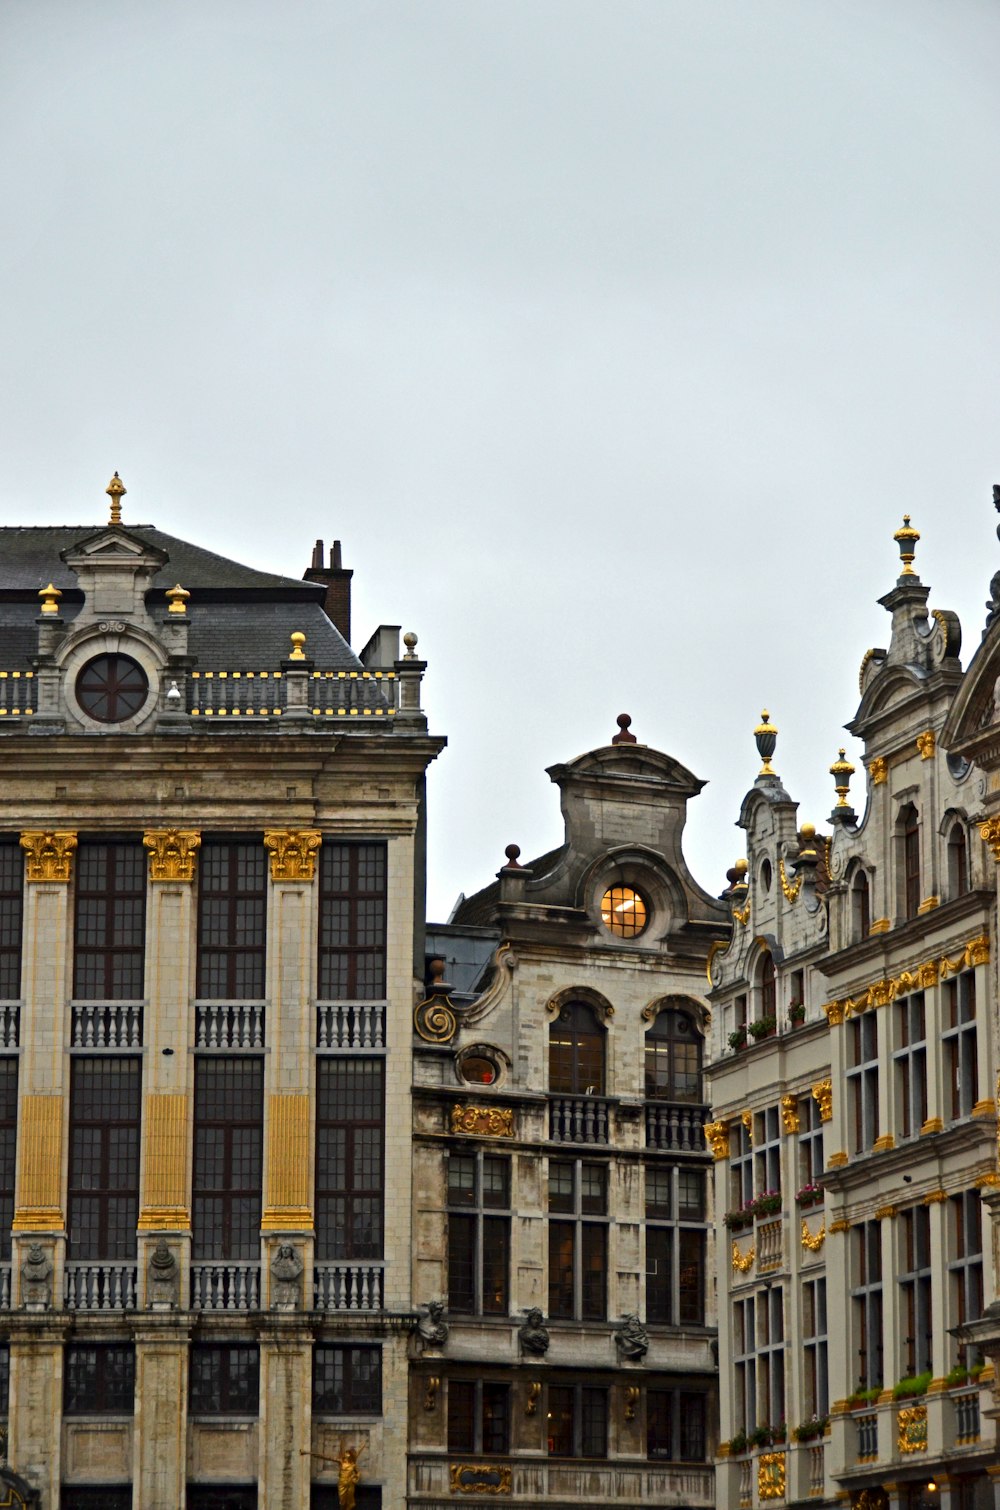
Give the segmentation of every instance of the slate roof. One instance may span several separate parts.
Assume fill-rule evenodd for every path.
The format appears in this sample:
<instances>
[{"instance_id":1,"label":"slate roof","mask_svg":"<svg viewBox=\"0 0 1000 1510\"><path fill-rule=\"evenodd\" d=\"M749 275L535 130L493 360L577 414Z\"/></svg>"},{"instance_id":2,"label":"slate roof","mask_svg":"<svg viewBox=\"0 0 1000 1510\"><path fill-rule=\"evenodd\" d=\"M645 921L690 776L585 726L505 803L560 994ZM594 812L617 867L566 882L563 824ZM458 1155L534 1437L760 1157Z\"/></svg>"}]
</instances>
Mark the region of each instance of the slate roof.
<instances>
[{"instance_id":1,"label":"slate roof","mask_svg":"<svg viewBox=\"0 0 1000 1510\"><path fill-rule=\"evenodd\" d=\"M450 925L469 925L489 927L495 923L500 890L499 880L495 880L477 893L463 899L449 920ZM567 847L563 844L535 859L525 863L525 868L530 869L536 879L547 875Z\"/></svg>"},{"instance_id":2,"label":"slate roof","mask_svg":"<svg viewBox=\"0 0 1000 1510\"><path fill-rule=\"evenodd\" d=\"M147 601L154 616L166 607L162 592L179 581L189 592L189 650L204 670L254 670L275 667L289 655L291 631L306 633L306 653L320 670L356 670L361 663L324 611L325 586L268 573L226 558L148 525L127 526L128 533L167 553L168 561L155 577ZM60 553L95 534L101 525L0 527L0 667L7 670L23 669L37 652L38 589L51 581L64 593L60 605L61 617L70 622L84 601L75 576L60 558Z\"/></svg>"}]
</instances>

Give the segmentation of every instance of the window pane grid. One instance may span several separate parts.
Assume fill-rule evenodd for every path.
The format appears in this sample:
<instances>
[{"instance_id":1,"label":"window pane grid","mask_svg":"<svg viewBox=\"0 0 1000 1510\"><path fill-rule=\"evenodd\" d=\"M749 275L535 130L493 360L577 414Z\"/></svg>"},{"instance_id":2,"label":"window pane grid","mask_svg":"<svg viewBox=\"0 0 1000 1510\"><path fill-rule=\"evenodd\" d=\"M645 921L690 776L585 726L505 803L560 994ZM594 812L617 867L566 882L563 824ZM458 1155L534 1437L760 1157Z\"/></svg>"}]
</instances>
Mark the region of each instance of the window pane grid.
<instances>
[{"instance_id":1,"label":"window pane grid","mask_svg":"<svg viewBox=\"0 0 1000 1510\"><path fill-rule=\"evenodd\" d=\"M193 1257L197 1259L259 1259L262 1170L263 1100L263 1063L259 1058L196 1058L193 1193Z\"/></svg>"},{"instance_id":2,"label":"window pane grid","mask_svg":"<svg viewBox=\"0 0 1000 1510\"><path fill-rule=\"evenodd\" d=\"M74 1059L71 1066L68 1217L68 1256L71 1260L133 1258L136 1253L136 1226L138 1215L141 1062L137 1058L117 1056Z\"/></svg>"},{"instance_id":3,"label":"window pane grid","mask_svg":"<svg viewBox=\"0 0 1000 1510\"><path fill-rule=\"evenodd\" d=\"M265 851L260 843L210 840L202 847L199 871L198 936L198 994L202 999L259 1000L264 994L267 876Z\"/></svg>"},{"instance_id":4,"label":"window pane grid","mask_svg":"<svg viewBox=\"0 0 1000 1510\"><path fill-rule=\"evenodd\" d=\"M381 1258L383 1250L384 1137L383 1133L384 1065L379 1059L323 1057L317 1064L316 1198L317 1255L318 1259Z\"/></svg>"},{"instance_id":5,"label":"window pane grid","mask_svg":"<svg viewBox=\"0 0 1000 1510\"><path fill-rule=\"evenodd\" d=\"M386 918L387 914L386 846L382 844L349 844L325 843L320 853L319 976L320 999L385 999Z\"/></svg>"},{"instance_id":6,"label":"window pane grid","mask_svg":"<svg viewBox=\"0 0 1000 1510\"><path fill-rule=\"evenodd\" d=\"M86 843L79 847L76 870L75 939L74 958L74 996L80 1000L141 1000L144 994L145 884L145 854L141 844L130 842Z\"/></svg>"}]
</instances>

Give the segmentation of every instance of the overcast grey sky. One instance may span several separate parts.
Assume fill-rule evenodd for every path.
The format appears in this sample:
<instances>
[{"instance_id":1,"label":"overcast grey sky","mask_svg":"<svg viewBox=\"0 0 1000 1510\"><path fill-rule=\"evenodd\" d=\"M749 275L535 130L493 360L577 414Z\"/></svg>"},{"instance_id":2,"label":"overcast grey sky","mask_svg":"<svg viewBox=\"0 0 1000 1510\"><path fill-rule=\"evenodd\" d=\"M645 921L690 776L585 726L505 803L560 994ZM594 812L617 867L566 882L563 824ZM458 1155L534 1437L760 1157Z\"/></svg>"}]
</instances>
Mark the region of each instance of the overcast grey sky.
<instances>
[{"instance_id":1,"label":"overcast grey sky","mask_svg":"<svg viewBox=\"0 0 1000 1510\"><path fill-rule=\"evenodd\" d=\"M917 563L936 603L962 614L967 654L978 641L988 580L1000 563L989 485L1000 478L1000 7L992 0L606 0L190 0L5 0L0 9L0 378L0 512L4 523L101 521L104 485L116 467L128 485L125 514L257 564L300 575L316 537L340 537L355 580L355 644L382 620L418 631L431 726L451 743L431 773L430 900L435 917L492 877L512 839L530 856L560 839L559 803L543 769L608 740L623 709L640 739L671 752L712 784L693 806L686 852L700 881L716 893L743 837L731 827L758 766L751 733L764 703L780 729L776 767L807 818L821 823L833 803L828 768L857 702L857 668L866 647L886 643L887 617L875 602L899 570L892 537L905 508L923 534Z\"/></svg>"}]
</instances>

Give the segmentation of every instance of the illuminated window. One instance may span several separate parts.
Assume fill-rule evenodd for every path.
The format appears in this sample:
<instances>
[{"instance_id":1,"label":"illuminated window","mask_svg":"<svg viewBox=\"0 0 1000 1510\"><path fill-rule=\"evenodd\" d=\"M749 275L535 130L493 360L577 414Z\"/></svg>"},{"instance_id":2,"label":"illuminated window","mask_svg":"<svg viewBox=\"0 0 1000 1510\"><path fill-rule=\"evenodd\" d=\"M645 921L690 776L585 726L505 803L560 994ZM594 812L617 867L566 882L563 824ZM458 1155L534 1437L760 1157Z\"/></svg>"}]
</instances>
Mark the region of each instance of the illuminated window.
<instances>
[{"instance_id":1,"label":"illuminated window","mask_svg":"<svg viewBox=\"0 0 1000 1510\"><path fill-rule=\"evenodd\" d=\"M638 892L628 886L618 886L607 889L602 899L601 906L602 921L609 931L622 938L634 938L644 931L647 921L647 904Z\"/></svg>"},{"instance_id":2,"label":"illuminated window","mask_svg":"<svg viewBox=\"0 0 1000 1510\"><path fill-rule=\"evenodd\" d=\"M463 1058L460 1065L460 1072L462 1079L471 1084L493 1084L497 1078L497 1067L491 1060L481 1055L470 1055Z\"/></svg>"}]
</instances>

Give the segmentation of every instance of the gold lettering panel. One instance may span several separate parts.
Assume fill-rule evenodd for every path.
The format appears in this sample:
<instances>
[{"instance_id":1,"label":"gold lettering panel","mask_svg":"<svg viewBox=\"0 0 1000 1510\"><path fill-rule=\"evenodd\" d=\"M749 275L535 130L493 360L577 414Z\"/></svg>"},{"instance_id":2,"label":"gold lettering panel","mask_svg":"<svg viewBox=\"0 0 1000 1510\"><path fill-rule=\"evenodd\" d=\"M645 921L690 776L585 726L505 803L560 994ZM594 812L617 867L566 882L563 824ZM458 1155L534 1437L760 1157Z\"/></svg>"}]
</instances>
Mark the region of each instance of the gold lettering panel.
<instances>
[{"instance_id":1,"label":"gold lettering panel","mask_svg":"<svg viewBox=\"0 0 1000 1510\"><path fill-rule=\"evenodd\" d=\"M316 853L320 848L322 836L319 831L265 831L264 846L270 853L272 881L297 881L310 882L314 879Z\"/></svg>"},{"instance_id":2,"label":"gold lettering panel","mask_svg":"<svg viewBox=\"0 0 1000 1510\"><path fill-rule=\"evenodd\" d=\"M20 844L26 853L26 880L31 883L46 882L68 883L71 876L72 855L77 847L77 833L70 831L25 831L20 836Z\"/></svg>"},{"instance_id":3,"label":"gold lettering panel","mask_svg":"<svg viewBox=\"0 0 1000 1510\"><path fill-rule=\"evenodd\" d=\"M149 877L152 882L193 882L194 876L195 854L201 844L201 832L190 830L167 829L147 831L143 837L143 843L150 853Z\"/></svg>"},{"instance_id":4,"label":"gold lettering panel","mask_svg":"<svg viewBox=\"0 0 1000 1510\"><path fill-rule=\"evenodd\" d=\"M304 1094L273 1094L269 1097L268 1110L266 1206L261 1225L263 1230L312 1230L313 1218L310 1202L310 1159L309 1155L310 1097Z\"/></svg>"},{"instance_id":5,"label":"gold lettering panel","mask_svg":"<svg viewBox=\"0 0 1000 1510\"><path fill-rule=\"evenodd\" d=\"M21 1097L19 1156L18 1205L13 1224L13 1231L48 1231L62 1229L64 1222L61 1205L62 1195L62 1149L63 1097L55 1095L33 1095Z\"/></svg>"},{"instance_id":6,"label":"gold lettering panel","mask_svg":"<svg viewBox=\"0 0 1000 1510\"><path fill-rule=\"evenodd\" d=\"M183 1093L146 1095L144 1110L145 1141L143 1206L137 1226L141 1230L182 1230L191 1226L187 1200L188 1153L187 1149L188 1097Z\"/></svg>"}]
</instances>

